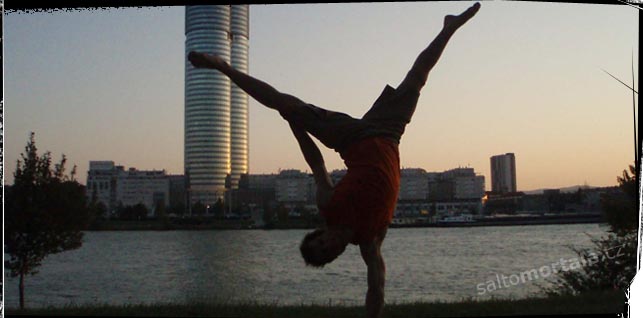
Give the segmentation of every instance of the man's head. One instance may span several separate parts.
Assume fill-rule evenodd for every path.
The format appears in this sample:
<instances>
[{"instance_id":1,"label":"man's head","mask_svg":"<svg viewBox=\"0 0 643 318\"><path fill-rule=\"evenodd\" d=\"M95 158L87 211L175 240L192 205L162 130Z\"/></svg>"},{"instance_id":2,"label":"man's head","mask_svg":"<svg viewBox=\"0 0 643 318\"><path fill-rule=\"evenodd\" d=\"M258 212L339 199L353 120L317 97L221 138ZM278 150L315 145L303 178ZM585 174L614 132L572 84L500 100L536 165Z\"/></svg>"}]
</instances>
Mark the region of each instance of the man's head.
<instances>
[{"instance_id":1,"label":"man's head","mask_svg":"<svg viewBox=\"0 0 643 318\"><path fill-rule=\"evenodd\" d=\"M338 227L336 228L329 228L317 229L314 231L307 234L304 238L300 246L301 253L307 265L318 267L321 267L328 263L332 262L336 258L343 253L352 236L352 230L342 227Z\"/></svg>"}]
</instances>

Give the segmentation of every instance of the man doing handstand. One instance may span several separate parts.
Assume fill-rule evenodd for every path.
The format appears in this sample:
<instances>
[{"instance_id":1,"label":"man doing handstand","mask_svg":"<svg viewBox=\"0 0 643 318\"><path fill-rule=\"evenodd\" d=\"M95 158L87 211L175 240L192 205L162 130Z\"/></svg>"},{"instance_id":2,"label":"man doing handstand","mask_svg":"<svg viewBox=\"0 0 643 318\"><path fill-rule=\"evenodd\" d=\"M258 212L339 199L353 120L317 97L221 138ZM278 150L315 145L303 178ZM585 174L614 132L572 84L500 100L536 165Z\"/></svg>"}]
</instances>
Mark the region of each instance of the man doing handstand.
<instances>
[{"instance_id":1,"label":"man doing handstand","mask_svg":"<svg viewBox=\"0 0 643 318\"><path fill-rule=\"evenodd\" d=\"M299 248L306 263L313 266L323 266L341 255L349 243L359 245L361 255L367 266L368 289L366 296L367 317L380 317L384 302L385 265L380 249L395 209L400 183L400 166L398 146L401 137L414 112L422 88L426 83L429 72L437 62L451 36L480 9L480 4L476 3L458 16L447 15L444 19L443 29L425 50L421 52L400 85L395 89L387 85L370 109L361 119L355 119L346 114L327 110L308 104L293 96L279 92L268 84L234 69L220 57L204 53L190 52L188 58L195 67L215 69L226 75L239 87L263 105L276 110L288 121L307 163L312 168L317 190L317 204L327 226L306 235ZM346 164L347 174L334 186L325 167L321 153L308 134L309 132L326 146L338 152Z\"/></svg>"}]
</instances>

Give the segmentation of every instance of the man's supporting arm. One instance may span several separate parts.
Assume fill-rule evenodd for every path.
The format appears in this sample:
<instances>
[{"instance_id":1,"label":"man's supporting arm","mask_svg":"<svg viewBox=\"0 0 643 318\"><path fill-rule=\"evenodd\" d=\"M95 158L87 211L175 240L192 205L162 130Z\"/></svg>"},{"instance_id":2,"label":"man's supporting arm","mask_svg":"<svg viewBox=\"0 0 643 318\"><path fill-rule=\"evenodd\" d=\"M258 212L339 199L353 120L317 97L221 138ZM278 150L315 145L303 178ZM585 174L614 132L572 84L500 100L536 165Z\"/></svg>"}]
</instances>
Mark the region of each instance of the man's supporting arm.
<instances>
[{"instance_id":1,"label":"man's supporting arm","mask_svg":"<svg viewBox=\"0 0 643 318\"><path fill-rule=\"evenodd\" d=\"M381 241L374 241L367 244L360 244L360 252L367 266L367 277L368 287L365 304L368 318L377 318L381 316L383 310L384 302L385 269L385 264L380 249Z\"/></svg>"},{"instance_id":2,"label":"man's supporting arm","mask_svg":"<svg viewBox=\"0 0 643 318\"><path fill-rule=\"evenodd\" d=\"M332 182L326 169L323 157L319 149L304 129L299 127L294 124L289 122L292 131L297 140L301 150L307 163L313 172L313 174L317 188L317 201L319 206L325 206L332 196L333 189Z\"/></svg>"}]
</instances>

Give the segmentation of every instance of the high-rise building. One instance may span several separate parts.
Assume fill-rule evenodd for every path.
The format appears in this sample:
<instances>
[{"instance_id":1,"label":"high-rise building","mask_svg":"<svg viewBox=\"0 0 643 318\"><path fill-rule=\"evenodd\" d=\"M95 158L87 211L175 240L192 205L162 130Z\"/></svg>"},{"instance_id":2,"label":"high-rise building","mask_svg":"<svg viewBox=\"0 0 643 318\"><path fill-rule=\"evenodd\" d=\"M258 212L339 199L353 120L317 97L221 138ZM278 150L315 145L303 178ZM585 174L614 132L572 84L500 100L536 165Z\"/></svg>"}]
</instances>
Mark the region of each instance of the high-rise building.
<instances>
[{"instance_id":1,"label":"high-rise building","mask_svg":"<svg viewBox=\"0 0 643 318\"><path fill-rule=\"evenodd\" d=\"M502 193L517 192L516 177L515 155L512 153L505 153L507 154L493 156L490 158L491 166L491 170L492 192Z\"/></svg>"},{"instance_id":2,"label":"high-rise building","mask_svg":"<svg viewBox=\"0 0 643 318\"><path fill-rule=\"evenodd\" d=\"M216 200L223 197L226 189L226 177L230 176L230 186L236 188L240 175L248 172L248 97L223 74L215 70L194 68L187 59L187 54L191 51L199 51L217 55L240 71L247 72L248 66L248 22L249 10L248 5L212 5L208 6L187 6L185 16L185 108L184 165L190 203L214 204Z\"/></svg>"},{"instance_id":3,"label":"high-rise building","mask_svg":"<svg viewBox=\"0 0 643 318\"><path fill-rule=\"evenodd\" d=\"M232 82L231 87L231 115L230 119L231 139L231 188L238 188L238 182L242 174L248 174L248 156L249 146L248 125L249 118L248 99L248 95ZM231 5L231 66L244 73L248 73L249 39L249 5Z\"/></svg>"}]
</instances>

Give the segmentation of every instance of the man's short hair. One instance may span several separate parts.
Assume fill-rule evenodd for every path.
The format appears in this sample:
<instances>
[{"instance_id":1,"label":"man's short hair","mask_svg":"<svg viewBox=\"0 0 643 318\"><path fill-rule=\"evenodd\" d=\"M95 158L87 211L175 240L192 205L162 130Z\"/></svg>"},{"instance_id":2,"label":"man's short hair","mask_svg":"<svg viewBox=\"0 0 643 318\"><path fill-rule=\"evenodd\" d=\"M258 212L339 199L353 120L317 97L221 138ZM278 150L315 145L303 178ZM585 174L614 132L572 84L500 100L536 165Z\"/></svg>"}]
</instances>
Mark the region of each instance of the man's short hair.
<instances>
[{"instance_id":1,"label":"man's short hair","mask_svg":"<svg viewBox=\"0 0 643 318\"><path fill-rule=\"evenodd\" d=\"M300 246L300 251L305 262L308 265L316 267L322 267L326 264L331 262L342 253L335 255L328 251L320 250L320 247L312 243L329 230L319 228L305 235Z\"/></svg>"}]
</instances>

